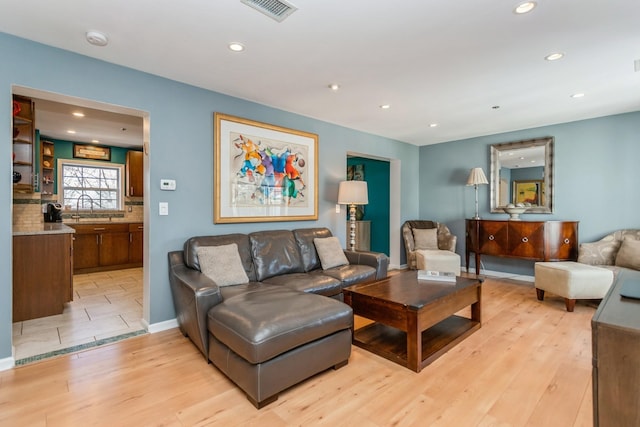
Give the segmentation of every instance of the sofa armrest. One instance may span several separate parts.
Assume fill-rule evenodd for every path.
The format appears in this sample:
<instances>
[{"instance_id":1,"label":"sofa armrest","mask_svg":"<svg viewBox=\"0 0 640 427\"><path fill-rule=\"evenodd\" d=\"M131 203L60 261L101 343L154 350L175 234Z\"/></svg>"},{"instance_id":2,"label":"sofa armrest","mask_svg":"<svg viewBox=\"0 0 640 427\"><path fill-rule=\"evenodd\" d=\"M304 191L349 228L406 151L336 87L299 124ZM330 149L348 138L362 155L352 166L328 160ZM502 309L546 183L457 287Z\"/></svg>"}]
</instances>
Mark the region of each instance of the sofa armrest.
<instances>
[{"instance_id":1,"label":"sofa armrest","mask_svg":"<svg viewBox=\"0 0 640 427\"><path fill-rule=\"evenodd\" d=\"M207 314L210 308L222 301L220 290L214 281L199 271L188 267L184 264L183 251L173 251L168 254L169 262L169 279L178 323L182 333L190 338L208 360L208 347Z\"/></svg>"},{"instance_id":2,"label":"sofa armrest","mask_svg":"<svg viewBox=\"0 0 640 427\"><path fill-rule=\"evenodd\" d=\"M386 254L382 253L365 251L359 251L343 250L350 264L367 265L376 269L376 280L380 280L386 278L388 274L389 259Z\"/></svg>"}]
</instances>

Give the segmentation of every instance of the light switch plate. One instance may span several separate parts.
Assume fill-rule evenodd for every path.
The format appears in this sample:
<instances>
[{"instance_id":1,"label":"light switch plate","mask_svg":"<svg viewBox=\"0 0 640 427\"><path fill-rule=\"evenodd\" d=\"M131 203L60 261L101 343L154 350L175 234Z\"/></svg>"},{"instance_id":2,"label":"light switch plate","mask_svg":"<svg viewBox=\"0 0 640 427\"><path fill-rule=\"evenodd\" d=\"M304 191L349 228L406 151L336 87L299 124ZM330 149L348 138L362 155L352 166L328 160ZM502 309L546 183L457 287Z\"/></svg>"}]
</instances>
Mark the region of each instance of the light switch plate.
<instances>
[{"instance_id":1,"label":"light switch plate","mask_svg":"<svg viewBox=\"0 0 640 427\"><path fill-rule=\"evenodd\" d=\"M168 202L159 202L159 215L164 216L165 216L169 215L169 211Z\"/></svg>"}]
</instances>

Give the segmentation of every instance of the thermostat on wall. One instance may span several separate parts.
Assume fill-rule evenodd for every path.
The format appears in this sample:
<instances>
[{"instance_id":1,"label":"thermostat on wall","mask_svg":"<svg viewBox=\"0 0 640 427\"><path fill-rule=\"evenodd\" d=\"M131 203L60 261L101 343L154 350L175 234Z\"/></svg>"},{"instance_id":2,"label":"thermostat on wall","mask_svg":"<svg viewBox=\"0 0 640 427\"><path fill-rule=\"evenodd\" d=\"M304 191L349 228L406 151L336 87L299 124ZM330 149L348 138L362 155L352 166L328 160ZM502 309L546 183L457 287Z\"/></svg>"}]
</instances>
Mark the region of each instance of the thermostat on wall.
<instances>
[{"instance_id":1,"label":"thermostat on wall","mask_svg":"<svg viewBox=\"0 0 640 427\"><path fill-rule=\"evenodd\" d=\"M161 190L175 190L176 188L176 181L171 179L161 179L161 184L160 186Z\"/></svg>"}]
</instances>

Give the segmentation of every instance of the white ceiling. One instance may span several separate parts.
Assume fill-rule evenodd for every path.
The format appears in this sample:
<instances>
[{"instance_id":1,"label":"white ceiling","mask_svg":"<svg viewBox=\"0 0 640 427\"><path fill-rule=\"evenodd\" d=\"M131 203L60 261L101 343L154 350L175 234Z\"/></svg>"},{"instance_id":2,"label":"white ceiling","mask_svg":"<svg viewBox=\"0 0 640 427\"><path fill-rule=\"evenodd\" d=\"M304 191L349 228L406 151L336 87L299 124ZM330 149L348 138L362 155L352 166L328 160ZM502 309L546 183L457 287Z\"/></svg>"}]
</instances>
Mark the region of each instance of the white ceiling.
<instances>
[{"instance_id":1,"label":"white ceiling","mask_svg":"<svg viewBox=\"0 0 640 427\"><path fill-rule=\"evenodd\" d=\"M370 0L290 0L299 9L280 24L236 0L187 0L175 1L141 0L80 1L74 0L1 0L0 31L201 87L362 131L418 145L424 145L513 130L640 110L640 72L634 71L634 61L640 59L640 0L538 0L538 7L524 16L512 12L518 1L498 0L427 1L423 0L374 1ZM88 45L84 37L87 30L102 30L110 39L108 47ZM247 46L243 53L232 53L226 45L234 40ZM556 62L544 61L545 55L561 51L567 56ZM327 88L330 83L338 83L342 89L334 93ZM584 92L584 98L570 98L571 93ZM390 110L379 109L381 104L391 104Z\"/></svg>"}]
</instances>

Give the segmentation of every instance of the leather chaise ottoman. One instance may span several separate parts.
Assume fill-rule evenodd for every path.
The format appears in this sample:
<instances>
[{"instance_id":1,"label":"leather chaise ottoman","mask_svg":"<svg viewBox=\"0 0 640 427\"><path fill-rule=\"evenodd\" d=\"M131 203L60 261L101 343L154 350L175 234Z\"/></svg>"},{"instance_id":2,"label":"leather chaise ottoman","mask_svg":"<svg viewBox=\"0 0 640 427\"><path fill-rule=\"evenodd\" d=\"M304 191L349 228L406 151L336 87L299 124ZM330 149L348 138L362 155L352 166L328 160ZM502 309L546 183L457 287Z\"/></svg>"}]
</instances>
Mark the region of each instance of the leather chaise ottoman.
<instances>
[{"instance_id":1,"label":"leather chaise ottoman","mask_svg":"<svg viewBox=\"0 0 640 427\"><path fill-rule=\"evenodd\" d=\"M331 367L338 368L347 363L351 349L351 329L353 325L353 315L350 307L336 300L311 293L304 293L281 286L252 284L250 291L229 296L209 311L207 323L209 334L209 360L246 393L249 400L258 408L276 400L279 392Z\"/></svg>"}]
</instances>

